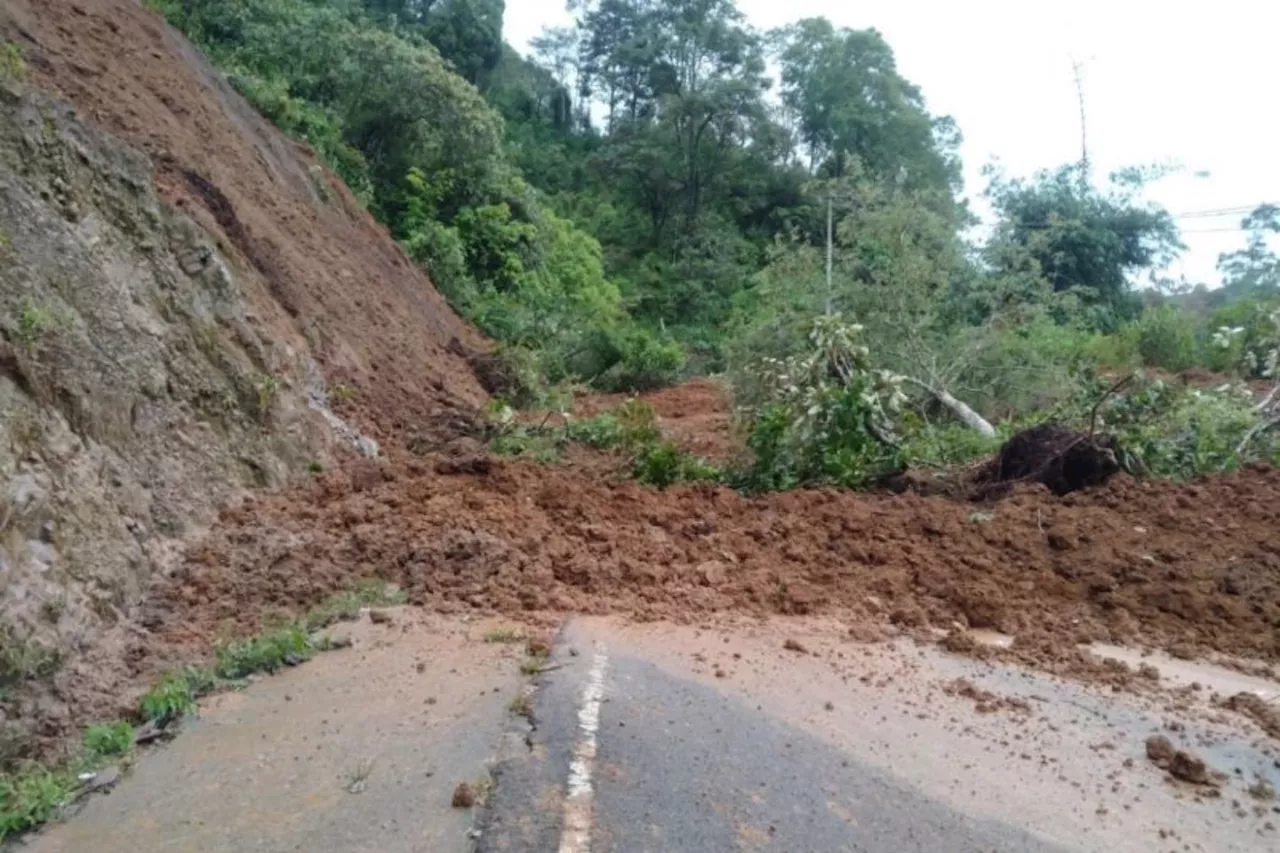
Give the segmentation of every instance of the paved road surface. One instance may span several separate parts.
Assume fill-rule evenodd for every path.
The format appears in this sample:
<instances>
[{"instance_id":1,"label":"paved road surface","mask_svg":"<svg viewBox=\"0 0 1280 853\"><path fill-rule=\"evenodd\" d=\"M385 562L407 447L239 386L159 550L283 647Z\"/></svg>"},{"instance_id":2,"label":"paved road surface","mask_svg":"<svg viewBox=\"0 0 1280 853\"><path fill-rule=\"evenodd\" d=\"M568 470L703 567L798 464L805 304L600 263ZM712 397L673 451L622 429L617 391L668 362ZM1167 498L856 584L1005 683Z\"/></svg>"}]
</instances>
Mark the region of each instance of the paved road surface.
<instances>
[{"instance_id":1,"label":"paved road surface","mask_svg":"<svg viewBox=\"0 0 1280 853\"><path fill-rule=\"evenodd\" d=\"M362 623L354 628L356 646L207 702L200 719L172 744L146 754L112 794L92 799L80 815L29 840L37 853L139 853L143 851L296 851L607 853L751 851L1240 851L1280 850L1276 804L1250 800L1244 789L1259 775L1280 787L1276 742L1242 736L1241 720L1181 711L1164 698L1137 699L897 643L860 644L838 623L821 620L719 623L714 630L580 618L565 627L533 697L533 725L509 712L510 700L528 686L518 671L522 648L481 641L490 623L430 616L405 609L390 627ZM1231 775L1220 797L1170 783L1144 758L1144 739L1158 729ZM452 809L449 803L454 784L486 780L497 779L487 809ZM995 696L994 709L946 687L962 676Z\"/></svg>"}]
</instances>

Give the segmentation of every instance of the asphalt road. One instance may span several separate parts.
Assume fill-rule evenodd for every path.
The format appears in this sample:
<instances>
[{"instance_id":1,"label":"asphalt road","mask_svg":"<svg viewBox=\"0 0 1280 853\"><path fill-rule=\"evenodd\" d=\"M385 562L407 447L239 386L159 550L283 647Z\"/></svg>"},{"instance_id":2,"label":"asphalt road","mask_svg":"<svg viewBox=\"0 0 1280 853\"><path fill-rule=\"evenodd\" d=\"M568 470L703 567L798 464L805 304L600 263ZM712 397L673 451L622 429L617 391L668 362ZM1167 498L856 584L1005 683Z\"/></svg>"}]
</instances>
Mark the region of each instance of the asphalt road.
<instances>
[{"instance_id":1,"label":"asphalt road","mask_svg":"<svg viewBox=\"0 0 1280 853\"><path fill-rule=\"evenodd\" d=\"M1280 688L1248 676L1150 655L1166 689L1199 680L1203 689L1136 696L952 655L902 640L872 643L836 619L720 620L697 627L582 617L562 630L549 664L531 685L519 672L525 644L486 642L503 621L427 614L407 608L389 623L344 625L355 644L235 692L211 696L176 741L144 752L109 794L85 799L78 814L18 843L41 853L316 851L320 853L647 853L1001 851L1243 853L1280 849L1280 804L1252 799L1247 790L1261 778L1280 788L1280 745L1212 705L1211 696ZM1217 790L1174 783L1145 757L1145 738L1158 731L1225 774ZM452 792L460 781L491 792L487 805L454 809ZM513 713L532 689L532 722Z\"/></svg>"},{"instance_id":2,"label":"asphalt road","mask_svg":"<svg viewBox=\"0 0 1280 853\"><path fill-rule=\"evenodd\" d=\"M667 673L650 662L622 653L608 657L594 771L594 798L588 849L602 853L689 853L766 849L782 851L858 851L862 853L936 853L940 851L1059 851L1017 827L962 814L906 786L879 769L853 761L827 743L777 719L740 699ZM539 689L530 758L505 768L499 777L489 822L479 845L484 851L558 850L563 815L535 801L557 787L571 761L580 731L567 723L577 720L581 689L595 654L580 652L577 657L561 656L564 667L549 675Z\"/></svg>"},{"instance_id":3,"label":"asphalt road","mask_svg":"<svg viewBox=\"0 0 1280 853\"><path fill-rule=\"evenodd\" d=\"M903 644L858 644L838 626L820 626L808 635L800 621L706 630L672 626L630 626L611 620L578 619L563 632L550 671L538 679L532 733L496 768L497 786L482 825L479 851L557 851L561 853L706 853L724 851L864 851L868 853L923 851L1243 851L1280 849L1272 806L1251 804L1244 787L1255 777L1280 783L1280 766L1269 743L1196 714L1182 715L1161 698L1141 699ZM1217 794L1170 783L1145 757L1144 738L1158 730L1236 776ZM1023 705L986 711L947 686L958 677ZM786 651L784 641L801 636L804 652ZM580 783L583 767L589 770L589 794Z\"/></svg>"}]
</instances>

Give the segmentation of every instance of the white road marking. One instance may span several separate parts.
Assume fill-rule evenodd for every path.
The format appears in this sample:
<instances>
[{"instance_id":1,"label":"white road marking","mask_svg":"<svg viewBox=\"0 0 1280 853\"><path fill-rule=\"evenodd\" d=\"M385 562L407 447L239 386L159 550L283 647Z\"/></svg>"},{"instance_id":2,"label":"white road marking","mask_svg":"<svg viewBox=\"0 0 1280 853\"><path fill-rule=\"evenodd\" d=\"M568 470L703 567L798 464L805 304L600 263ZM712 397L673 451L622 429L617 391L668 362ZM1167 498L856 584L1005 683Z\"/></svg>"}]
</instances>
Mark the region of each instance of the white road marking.
<instances>
[{"instance_id":1,"label":"white road marking","mask_svg":"<svg viewBox=\"0 0 1280 853\"><path fill-rule=\"evenodd\" d=\"M592 775L596 754L604 676L608 660L605 647L598 643L583 691L578 715L579 735L571 761L564 804L564 821L559 853L587 853L590 849L590 834L592 819L593 787Z\"/></svg>"}]
</instances>

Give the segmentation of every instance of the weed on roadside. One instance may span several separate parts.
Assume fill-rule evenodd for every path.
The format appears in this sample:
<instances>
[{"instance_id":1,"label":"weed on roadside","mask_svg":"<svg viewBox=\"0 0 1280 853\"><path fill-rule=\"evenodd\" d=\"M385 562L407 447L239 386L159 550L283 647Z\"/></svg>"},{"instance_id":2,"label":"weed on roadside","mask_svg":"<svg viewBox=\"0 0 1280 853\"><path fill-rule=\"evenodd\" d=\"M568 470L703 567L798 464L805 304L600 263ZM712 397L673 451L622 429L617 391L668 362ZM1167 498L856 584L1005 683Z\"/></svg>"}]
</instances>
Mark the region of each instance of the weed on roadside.
<instances>
[{"instance_id":1,"label":"weed on roadside","mask_svg":"<svg viewBox=\"0 0 1280 853\"><path fill-rule=\"evenodd\" d=\"M509 710L513 715L531 719L533 714L533 710L531 697L523 691L514 697L509 705Z\"/></svg>"},{"instance_id":2,"label":"weed on roadside","mask_svg":"<svg viewBox=\"0 0 1280 853\"><path fill-rule=\"evenodd\" d=\"M344 788L350 793L357 794L362 792L366 789L368 780L372 774L376 762L372 759L363 759L353 768L346 772Z\"/></svg>"},{"instance_id":3,"label":"weed on roadside","mask_svg":"<svg viewBox=\"0 0 1280 853\"><path fill-rule=\"evenodd\" d=\"M543 655L533 655L528 658L521 664L520 671L523 675L530 676L536 675L542 672L547 660L547 656Z\"/></svg>"},{"instance_id":4,"label":"weed on roadside","mask_svg":"<svg viewBox=\"0 0 1280 853\"><path fill-rule=\"evenodd\" d=\"M286 666L293 666L310 659L314 654L315 649L308 633L302 625L296 623L247 640L229 643L218 648L216 654L215 674L219 678L229 680L243 679L249 675L261 672L274 673Z\"/></svg>"},{"instance_id":5,"label":"weed on roadside","mask_svg":"<svg viewBox=\"0 0 1280 853\"><path fill-rule=\"evenodd\" d=\"M305 622L308 631L315 631L327 627L340 621L351 621L357 618L364 607L387 607L401 605L407 603L407 594L393 585L377 579L368 579L360 582L350 590L335 594L311 610L307 615Z\"/></svg>"},{"instance_id":6,"label":"weed on roadside","mask_svg":"<svg viewBox=\"0 0 1280 853\"><path fill-rule=\"evenodd\" d=\"M197 698L212 689L217 681L211 670L188 666L163 674L143 696L139 705L139 715L144 721L163 726L179 719L195 710Z\"/></svg>"},{"instance_id":7,"label":"weed on roadside","mask_svg":"<svg viewBox=\"0 0 1280 853\"><path fill-rule=\"evenodd\" d=\"M94 723L86 728L82 737L83 746L79 755L62 765L53 767L36 762L25 762L7 773L0 773L0 842L7 837L36 827L52 818L62 807L73 799L83 784L81 774L93 774L110 764L125 758L134 746L134 729L127 721Z\"/></svg>"},{"instance_id":8,"label":"weed on roadside","mask_svg":"<svg viewBox=\"0 0 1280 853\"><path fill-rule=\"evenodd\" d=\"M132 725L126 721L115 721L94 724L87 727L82 737L82 742L87 755L96 759L109 759L127 754L134 744L134 730Z\"/></svg>"},{"instance_id":9,"label":"weed on roadside","mask_svg":"<svg viewBox=\"0 0 1280 853\"><path fill-rule=\"evenodd\" d=\"M54 770L39 763L29 763L20 767L13 773L0 775L0 841L13 834L30 829L49 820L69 797L76 786L77 778L68 770Z\"/></svg>"}]
</instances>

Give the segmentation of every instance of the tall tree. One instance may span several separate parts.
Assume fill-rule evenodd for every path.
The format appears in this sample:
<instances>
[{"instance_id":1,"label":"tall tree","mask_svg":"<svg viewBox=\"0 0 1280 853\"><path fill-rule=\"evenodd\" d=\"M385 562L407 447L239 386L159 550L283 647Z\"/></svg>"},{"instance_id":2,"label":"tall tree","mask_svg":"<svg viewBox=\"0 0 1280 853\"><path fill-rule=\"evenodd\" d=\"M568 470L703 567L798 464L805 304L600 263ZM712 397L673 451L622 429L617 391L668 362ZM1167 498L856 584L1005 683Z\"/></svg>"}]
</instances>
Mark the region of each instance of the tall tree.
<instances>
[{"instance_id":1,"label":"tall tree","mask_svg":"<svg viewBox=\"0 0 1280 853\"><path fill-rule=\"evenodd\" d=\"M1223 276L1224 295L1230 298L1258 295L1270 296L1280 292L1280 258L1272 247L1280 234L1280 205L1264 204L1259 206L1241 221L1241 228L1248 233L1246 248L1234 252L1222 254L1219 259L1218 267Z\"/></svg>"},{"instance_id":2,"label":"tall tree","mask_svg":"<svg viewBox=\"0 0 1280 853\"><path fill-rule=\"evenodd\" d=\"M1164 208L1141 201L1140 192L1152 175L1136 168L1115 173L1106 187L1099 189L1080 179L1079 165L1074 164L1049 171L1042 171L1029 180L1013 179L992 170L987 196L1000 218L990 245L1002 248L1002 256L988 258L995 265L1019 264L1009 247L1019 247L1023 259L1029 258L1057 293L1072 292L1095 309L1094 322L1105 329L1141 308L1132 291L1132 277L1144 271L1152 272L1166 265L1182 247L1175 222Z\"/></svg>"},{"instance_id":3,"label":"tall tree","mask_svg":"<svg viewBox=\"0 0 1280 853\"><path fill-rule=\"evenodd\" d=\"M960 186L959 132L951 118L935 118L928 113L920 90L898 73L894 53L877 30L837 29L825 18L808 18L772 34L781 73L781 97L794 123L812 172L839 178L848 172L851 157L859 159L869 174L914 190L935 190L947 197Z\"/></svg>"}]
</instances>

